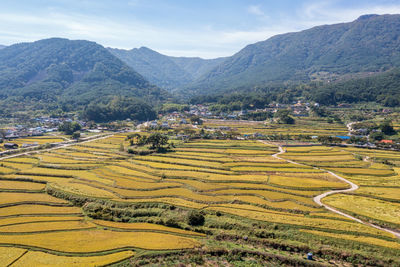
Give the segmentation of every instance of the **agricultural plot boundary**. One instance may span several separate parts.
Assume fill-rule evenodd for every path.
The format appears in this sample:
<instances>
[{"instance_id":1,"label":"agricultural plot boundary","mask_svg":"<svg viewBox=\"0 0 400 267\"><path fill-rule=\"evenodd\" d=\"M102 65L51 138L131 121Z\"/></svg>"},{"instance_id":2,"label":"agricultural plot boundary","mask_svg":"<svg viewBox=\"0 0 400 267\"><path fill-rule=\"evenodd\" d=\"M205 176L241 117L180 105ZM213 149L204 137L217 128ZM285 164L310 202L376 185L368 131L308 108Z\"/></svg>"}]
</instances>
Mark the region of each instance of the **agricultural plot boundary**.
<instances>
[{"instance_id":1,"label":"agricultural plot boundary","mask_svg":"<svg viewBox=\"0 0 400 267\"><path fill-rule=\"evenodd\" d=\"M320 201L325 197L333 194L351 192L357 190L359 186L344 178L330 171L319 169L327 172L350 185L350 189L338 190L332 190L321 194L313 198L313 199L318 205L322 206L331 211L335 213L365 225L373 227L377 229L382 230L389 233L394 235L398 238L400 238L400 233L374 224L365 222L348 214L338 210ZM303 165L297 162L279 157L278 156L287 152L281 147L283 146L279 146L279 152L271 156L294 164ZM268 144L270 143L263 141L259 141L263 143Z\"/></svg>"}]
</instances>

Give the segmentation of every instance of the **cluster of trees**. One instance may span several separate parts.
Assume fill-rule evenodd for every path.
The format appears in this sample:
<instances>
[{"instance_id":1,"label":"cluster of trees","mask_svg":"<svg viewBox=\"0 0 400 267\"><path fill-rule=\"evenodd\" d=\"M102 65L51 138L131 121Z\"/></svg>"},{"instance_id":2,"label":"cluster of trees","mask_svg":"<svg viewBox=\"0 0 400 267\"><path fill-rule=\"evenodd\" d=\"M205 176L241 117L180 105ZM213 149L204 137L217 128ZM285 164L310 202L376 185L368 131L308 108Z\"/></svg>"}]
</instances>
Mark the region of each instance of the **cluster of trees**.
<instances>
[{"instance_id":1,"label":"cluster of trees","mask_svg":"<svg viewBox=\"0 0 400 267\"><path fill-rule=\"evenodd\" d=\"M111 121L120 120L130 119L135 121L139 121L154 120L157 116L156 112L152 108L151 106L135 98L125 97L114 97L111 101L107 103L103 103L91 104L83 111L83 117L88 120L91 120L97 122L107 122Z\"/></svg>"},{"instance_id":2,"label":"cluster of trees","mask_svg":"<svg viewBox=\"0 0 400 267\"><path fill-rule=\"evenodd\" d=\"M364 78L358 78L345 81L333 82L327 83L322 81L300 82L295 83L267 84L260 86L247 86L222 94L216 94L204 95L193 97L189 102L193 104L202 104L206 103L211 104L211 110L215 112L228 112L236 110L259 108L263 108L267 107L269 103L274 102L285 104L290 104L294 101L299 98L319 103L323 105L335 105L339 103L352 103L375 102L388 107L395 107L400 105L400 74L400 69L396 68L390 71L377 74Z\"/></svg>"},{"instance_id":3,"label":"cluster of trees","mask_svg":"<svg viewBox=\"0 0 400 267\"><path fill-rule=\"evenodd\" d=\"M245 120L261 121L265 121L266 119L273 118L273 113L269 112L270 111L265 112L261 111L262 112L256 112L250 113L240 116L240 119Z\"/></svg>"},{"instance_id":4,"label":"cluster of trees","mask_svg":"<svg viewBox=\"0 0 400 267\"><path fill-rule=\"evenodd\" d=\"M65 134L70 135L75 139L78 139L80 136L81 125L77 122L73 122L68 121L64 122L60 125L59 124L58 130L65 133Z\"/></svg>"},{"instance_id":5,"label":"cluster of trees","mask_svg":"<svg viewBox=\"0 0 400 267\"><path fill-rule=\"evenodd\" d=\"M129 140L130 146L139 146L150 145L150 149L156 150L156 151L160 152L174 147L174 143L169 143L169 137L166 135L159 133L152 133L152 134L148 136L139 134L139 133L128 135L127 140ZM130 153L134 152L132 149Z\"/></svg>"},{"instance_id":6,"label":"cluster of trees","mask_svg":"<svg viewBox=\"0 0 400 267\"><path fill-rule=\"evenodd\" d=\"M295 123L295 119L291 116L291 110L285 109L281 109L276 112L274 116L277 120L278 123L285 124L293 124Z\"/></svg>"},{"instance_id":7,"label":"cluster of trees","mask_svg":"<svg viewBox=\"0 0 400 267\"><path fill-rule=\"evenodd\" d=\"M164 113L178 112L189 111L190 109L189 105L183 104L170 103L166 103L161 106L160 111Z\"/></svg>"}]
</instances>

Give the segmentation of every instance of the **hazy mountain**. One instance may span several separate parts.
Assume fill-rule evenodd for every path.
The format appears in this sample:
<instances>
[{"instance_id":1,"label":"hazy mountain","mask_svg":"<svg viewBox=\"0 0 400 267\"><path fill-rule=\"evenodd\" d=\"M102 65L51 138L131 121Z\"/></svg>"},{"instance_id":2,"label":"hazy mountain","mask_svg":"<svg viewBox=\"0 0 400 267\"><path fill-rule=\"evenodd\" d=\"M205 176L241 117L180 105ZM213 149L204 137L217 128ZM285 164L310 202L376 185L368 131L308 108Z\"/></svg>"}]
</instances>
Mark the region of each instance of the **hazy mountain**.
<instances>
[{"instance_id":1,"label":"hazy mountain","mask_svg":"<svg viewBox=\"0 0 400 267\"><path fill-rule=\"evenodd\" d=\"M173 61L184 70L191 75L194 79L198 79L199 78L203 75L210 71L224 61L226 58L220 57L222 58L210 59L204 59L197 57L171 57L169 58Z\"/></svg>"},{"instance_id":2,"label":"hazy mountain","mask_svg":"<svg viewBox=\"0 0 400 267\"><path fill-rule=\"evenodd\" d=\"M185 86L209 71L223 61L224 58L207 60L208 59L181 57L172 57L164 55L145 47L131 49L130 50L114 49L110 48L108 50L142 75L152 83L162 88L169 90L180 88Z\"/></svg>"},{"instance_id":3,"label":"hazy mountain","mask_svg":"<svg viewBox=\"0 0 400 267\"><path fill-rule=\"evenodd\" d=\"M53 38L30 43L24 43L12 45L0 50L0 100L11 99L22 101L42 101L46 104L51 104L59 101L70 104L81 106L113 96L128 96L150 101L158 101L166 96L166 92L150 84L147 80L101 46L93 42L85 41L74 41L57 38Z\"/></svg>"},{"instance_id":4,"label":"hazy mountain","mask_svg":"<svg viewBox=\"0 0 400 267\"><path fill-rule=\"evenodd\" d=\"M110 48L109 51L119 58L154 84L160 87L170 90L184 85L192 81L193 77L168 57L150 49L145 47L138 48L140 49L135 48L131 50L113 49Z\"/></svg>"},{"instance_id":5,"label":"hazy mountain","mask_svg":"<svg viewBox=\"0 0 400 267\"><path fill-rule=\"evenodd\" d=\"M205 94L209 92L222 91L240 87L250 87L274 82L281 83L289 80L296 81L308 81L314 78L330 79L351 73L379 72L400 66L400 15L365 15L352 22L332 25L319 26L300 32L278 35L264 41L249 45L233 56L228 58L219 65L203 76L191 86L182 91L186 94Z\"/></svg>"}]
</instances>

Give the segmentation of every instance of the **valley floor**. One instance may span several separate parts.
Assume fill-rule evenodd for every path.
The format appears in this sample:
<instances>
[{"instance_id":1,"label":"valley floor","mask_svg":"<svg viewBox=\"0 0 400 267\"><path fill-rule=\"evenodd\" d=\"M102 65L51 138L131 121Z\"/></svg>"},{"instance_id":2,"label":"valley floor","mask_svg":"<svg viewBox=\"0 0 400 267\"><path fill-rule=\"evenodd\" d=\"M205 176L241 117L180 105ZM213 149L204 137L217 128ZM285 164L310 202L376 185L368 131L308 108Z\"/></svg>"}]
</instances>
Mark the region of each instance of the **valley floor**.
<instances>
[{"instance_id":1,"label":"valley floor","mask_svg":"<svg viewBox=\"0 0 400 267\"><path fill-rule=\"evenodd\" d=\"M134 155L124 152L130 145L126 138L128 134L122 133L51 150L5 158L0 161L0 261L7 266L50 265L116 265L120 266L139 265L209 265L262 266L267 262L273 265L337 266L352 264L387 266L399 265L400 240L395 234L400 228L400 169L389 165L361 160L355 155L400 159L400 152L377 151L316 145L288 146L283 148L271 143L248 140L193 140L189 142L176 142L174 151L144 155ZM195 223L189 218L204 217L204 222ZM314 260L307 260L306 255L313 252Z\"/></svg>"}]
</instances>

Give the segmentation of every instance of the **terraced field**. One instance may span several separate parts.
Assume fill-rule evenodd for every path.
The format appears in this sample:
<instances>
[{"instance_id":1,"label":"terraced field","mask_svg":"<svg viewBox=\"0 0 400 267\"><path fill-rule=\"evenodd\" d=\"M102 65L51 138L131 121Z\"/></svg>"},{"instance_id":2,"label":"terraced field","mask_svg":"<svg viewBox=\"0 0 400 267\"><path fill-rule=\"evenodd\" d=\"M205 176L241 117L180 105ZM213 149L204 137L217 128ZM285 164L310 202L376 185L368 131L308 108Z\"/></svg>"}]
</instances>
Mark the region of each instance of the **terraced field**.
<instances>
[{"instance_id":1,"label":"terraced field","mask_svg":"<svg viewBox=\"0 0 400 267\"><path fill-rule=\"evenodd\" d=\"M22 266L30 262L40 265L55 263L90 265L107 264L152 253L199 248L210 249L218 242L227 242L224 246L230 247L228 236L245 235L265 243L263 235L275 237L268 240L294 247L299 251L306 246L311 247L323 243L333 251L347 251L368 258L371 251L380 251L379 260L393 259L400 251L398 239L393 235L329 212L315 203L313 197L325 191L348 188L348 184L327 173L325 169L340 173L358 183L362 179L396 179L396 170L387 167L357 160L351 152L342 149L318 146L288 148L283 157L306 165L297 165L271 156L279 151L278 147L254 141L236 140L199 140L187 143L179 143L175 151L164 154L153 154L145 156L132 156L120 151L121 144L127 147L126 134L120 134L111 137L29 156L18 157L2 161L0 169L0 249L6 251L3 261ZM372 217L396 199L396 192L386 195L379 191L373 194L366 190L359 194L347 195L333 195L323 200L335 207L395 226L398 209L395 205L386 212L384 217ZM185 219L193 210L203 213L206 219L204 226L189 225ZM253 243L253 249L261 252L264 248ZM376 209L365 211L363 207L376 205ZM329 260L320 256L320 263L329 264ZM302 261L301 255L286 255ZM356 198L362 204L351 207ZM296 244L290 240L298 240Z\"/></svg>"},{"instance_id":2,"label":"terraced field","mask_svg":"<svg viewBox=\"0 0 400 267\"><path fill-rule=\"evenodd\" d=\"M373 162L382 159L394 159L400 156L399 152L391 151L362 149L360 148L338 148L319 146L309 147L293 148L289 147L283 157L308 165L332 171L353 182L359 185L359 189L349 194L342 194L329 196L323 200L323 202L344 212L366 221L385 227L391 228L400 232L400 208L399 204L400 188L400 183L399 168L384 164ZM343 157L350 159L346 162L343 162Z\"/></svg>"},{"instance_id":3,"label":"terraced field","mask_svg":"<svg viewBox=\"0 0 400 267\"><path fill-rule=\"evenodd\" d=\"M264 122L255 122L231 120L206 120L202 127L209 128L218 129L222 127L229 127L233 130L238 132L242 134L251 135L256 133L266 135L277 135L275 136L283 135L285 136L289 134L291 136L308 135L312 136L313 135L319 136L324 135L347 135L347 129L344 125L332 124L327 123L319 121L315 121L311 118L301 119L303 118L296 118L296 125L284 125L264 124Z\"/></svg>"}]
</instances>

